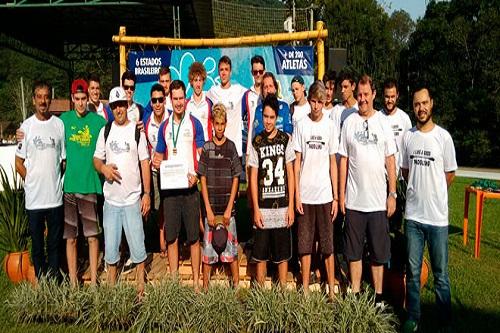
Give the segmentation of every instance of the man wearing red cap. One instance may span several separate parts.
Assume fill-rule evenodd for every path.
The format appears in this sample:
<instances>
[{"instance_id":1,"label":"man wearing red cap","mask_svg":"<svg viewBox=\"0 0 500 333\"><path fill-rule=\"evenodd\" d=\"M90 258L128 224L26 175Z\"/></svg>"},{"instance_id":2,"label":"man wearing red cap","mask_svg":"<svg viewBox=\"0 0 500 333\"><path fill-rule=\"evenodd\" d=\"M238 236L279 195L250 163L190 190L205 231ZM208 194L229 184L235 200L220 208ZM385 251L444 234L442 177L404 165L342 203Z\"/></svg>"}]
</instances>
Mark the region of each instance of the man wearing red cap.
<instances>
[{"instance_id":1,"label":"man wearing red cap","mask_svg":"<svg viewBox=\"0 0 500 333\"><path fill-rule=\"evenodd\" d=\"M78 222L82 223L84 236L88 239L89 247L89 255L91 278L91 283L96 285L99 248L98 236L101 232L98 221L97 206L97 194L102 194L102 188L100 179L93 165L93 157L99 132L106 123L104 118L93 112L88 112L87 108L88 96L88 83L82 79L78 79L72 82L71 91L71 96L75 109L64 113L60 117L64 124L65 130L65 142L67 154L66 167L64 182L64 239L66 239L66 247L67 259L70 282L73 286L77 286L77 250Z\"/></svg>"}]
</instances>

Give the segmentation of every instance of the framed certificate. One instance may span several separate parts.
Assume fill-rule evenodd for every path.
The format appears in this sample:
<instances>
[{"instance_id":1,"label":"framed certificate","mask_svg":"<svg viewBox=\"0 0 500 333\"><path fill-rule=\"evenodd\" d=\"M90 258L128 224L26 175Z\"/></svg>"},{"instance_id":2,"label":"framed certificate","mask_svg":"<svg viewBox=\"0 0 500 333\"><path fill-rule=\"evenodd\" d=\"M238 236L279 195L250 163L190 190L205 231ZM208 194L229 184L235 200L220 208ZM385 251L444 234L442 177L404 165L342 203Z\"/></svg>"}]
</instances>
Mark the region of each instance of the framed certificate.
<instances>
[{"instance_id":1,"label":"framed certificate","mask_svg":"<svg viewBox=\"0 0 500 333\"><path fill-rule=\"evenodd\" d=\"M183 161L179 160L174 160L170 159L168 160L163 160L160 165L160 187L162 190L177 189L183 189L188 188L188 170L187 163Z\"/></svg>"}]
</instances>

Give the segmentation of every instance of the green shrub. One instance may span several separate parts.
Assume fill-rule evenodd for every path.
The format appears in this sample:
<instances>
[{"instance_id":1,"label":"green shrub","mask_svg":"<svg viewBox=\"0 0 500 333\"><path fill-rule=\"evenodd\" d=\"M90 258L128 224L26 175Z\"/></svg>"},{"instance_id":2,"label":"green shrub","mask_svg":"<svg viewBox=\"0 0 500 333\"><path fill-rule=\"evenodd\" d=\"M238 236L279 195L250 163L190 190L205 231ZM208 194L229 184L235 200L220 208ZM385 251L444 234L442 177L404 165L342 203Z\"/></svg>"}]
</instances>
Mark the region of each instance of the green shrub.
<instances>
[{"instance_id":1,"label":"green shrub","mask_svg":"<svg viewBox=\"0 0 500 333\"><path fill-rule=\"evenodd\" d=\"M132 329L135 332L176 332L180 331L189 332L190 324L192 321L194 303L197 296L191 287L181 284L178 280L172 279L165 279L156 284L147 284L145 295Z\"/></svg>"},{"instance_id":2,"label":"green shrub","mask_svg":"<svg viewBox=\"0 0 500 333\"><path fill-rule=\"evenodd\" d=\"M243 304L238 300L237 291L226 286L214 285L209 288L207 292L199 294L194 305L194 311L191 326L194 332L205 333L210 333L241 332L244 325L244 316L245 316Z\"/></svg>"},{"instance_id":3,"label":"green shrub","mask_svg":"<svg viewBox=\"0 0 500 333\"><path fill-rule=\"evenodd\" d=\"M114 286L105 285L98 288L93 287L87 288L89 303L80 319L76 322L82 324L86 327L94 329L95 331L110 330L128 330L133 324L138 312L139 305L136 301L136 287L125 283L119 283Z\"/></svg>"},{"instance_id":4,"label":"green shrub","mask_svg":"<svg viewBox=\"0 0 500 333\"><path fill-rule=\"evenodd\" d=\"M56 280L52 279L41 278L35 288L30 283L22 283L15 287L10 294L7 300L7 306L11 308L17 321L26 323L39 321L56 323L69 322L73 322L82 317L85 309L88 307L88 300L84 289L74 289L66 282L59 284Z\"/></svg>"},{"instance_id":5,"label":"green shrub","mask_svg":"<svg viewBox=\"0 0 500 333\"><path fill-rule=\"evenodd\" d=\"M333 303L334 315L333 327L335 332L358 333L388 333L397 332L396 328L398 324L397 318L390 308L382 309L375 306L373 294L368 292L359 295L347 294L338 297L336 302Z\"/></svg>"},{"instance_id":6,"label":"green shrub","mask_svg":"<svg viewBox=\"0 0 500 333\"><path fill-rule=\"evenodd\" d=\"M178 280L166 279L158 283L147 285L143 303L136 303L136 286L120 283L114 287L109 286L72 288L67 282L59 284L53 280L41 279L37 287L24 283L15 286L6 301L16 321L20 323L43 322L80 324L95 331L110 330L128 330L132 332L169 332L192 333L259 332L300 333L304 332L341 333L390 333L395 332L399 322L390 308L385 310L375 307L373 294L368 292L356 297L352 294L340 295L331 302L323 292L313 292L307 297L293 290L284 290L278 287L270 289L258 288L233 290L224 286L213 285L207 292L196 294L190 286L181 284Z\"/></svg>"}]
</instances>

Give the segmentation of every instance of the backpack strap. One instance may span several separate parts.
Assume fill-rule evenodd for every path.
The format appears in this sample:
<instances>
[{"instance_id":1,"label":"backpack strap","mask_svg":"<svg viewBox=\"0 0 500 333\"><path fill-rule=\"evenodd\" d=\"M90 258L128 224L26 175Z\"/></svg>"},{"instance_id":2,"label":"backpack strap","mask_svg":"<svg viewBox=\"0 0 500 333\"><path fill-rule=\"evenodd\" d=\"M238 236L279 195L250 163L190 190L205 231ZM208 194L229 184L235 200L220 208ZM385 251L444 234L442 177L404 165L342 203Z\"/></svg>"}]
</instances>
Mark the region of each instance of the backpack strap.
<instances>
[{"instance_id":1,"label":"backpack strap","mask_svg":"<svg viewBox=\"0 0 500 333\"><path fill-rule=\"evenodd\" d=\"M113 122L109 122L105 125L104 132L104 138L106 144L107 140L107 139L109 135L111 127Z\"/></svg>"}]
</instances>

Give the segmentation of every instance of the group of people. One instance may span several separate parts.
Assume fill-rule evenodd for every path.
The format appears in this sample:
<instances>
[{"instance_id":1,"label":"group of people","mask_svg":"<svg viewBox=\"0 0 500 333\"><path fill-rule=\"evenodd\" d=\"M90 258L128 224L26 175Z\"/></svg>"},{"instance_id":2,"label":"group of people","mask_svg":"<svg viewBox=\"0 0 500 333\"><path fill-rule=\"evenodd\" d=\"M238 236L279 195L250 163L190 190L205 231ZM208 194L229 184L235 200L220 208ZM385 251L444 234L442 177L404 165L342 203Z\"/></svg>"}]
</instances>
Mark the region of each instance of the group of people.
<instances>
[{"instance_id":1,"label":"group of people","mask_svg":"<svg viewBox=\"0 0 500 333\"><path fill-rule=\"evenodd\" d=\"M49 113L51 87L45 82L36 82L33 89L34 115L23 122L18 133L20 140L16 154L16 169L25 181L26 204L32 240L32 257L37 277L46 273L58 276L61 257L60 238L66 239L66 253L70 282L77 286L77 237L80 229L89 242L91 283L97 283L100 227L98 213L98 198L103 195L104 260L107 266L109 283L115 284L123 231L130 251L130 259L137 267L138 296L143 294L146 253L143 221L152 209L159 212L161 253L167 256L171 274L177 273L179 258L179 234L185 229L185 242L190 248L194 286L198 290L201 261L204 287L208 287L212 265L220 262L229 264L233 287L239 283L237 222L235 218L235 205L240 181L247 181L247 196L253 223L251 261L256 263L256 282L263 285L268 261L276 264L279 284L285 285L294 242L299 259L304 295L309 293L312 257L318 255L324 263L329 294L334 298L337 291L334 262L334 223L343 223L344 254L349 264L350 288L353 293L361 293L362 261L367 247L377 306L382 304L384 266L390 259L389 217L404 209L408 257L407 276L408 319L405 330L416 330L420 316L420 275L424 245L428 243L430 260L435 279L436 296L444 324L449 324L451 301L447 264L448 205L447 192L457 167L453 142L449 133L432 121L433 101L430 87L418 86L412 96L416 126L412 128L409 116L397 107L398 89L396 80L386 79L383 89L384 108L378 112L374 107L376 92L372 78L365 74L356 82L351 74L330 72L307 88L302 77L296 75L289 84L295 98L291 105L280 99L278 83L274 75L266 70L264 59L257 54L249 61L254 84L248 89L231 82L232 62L224 55L218 62L220 84L203 91L207 73L202 63L193 62L188 75L193 94L187 99L185 82L171 79L169 68L161 69L158 82L151 87L149 103L145 108L133 100L137 78L128 70L122 75L121 86L111 89L107 106L100 102L100 78L76 79L71 86L73 109L56 118ZM406 207L397 207L397 182L407 184ZM333 104L337 86L341 91L341 104ZM44 247L45 219L47 223L47 262ZM200 246L200 231L203 235L202 250Z\"/></svg>"}]
</instances>

